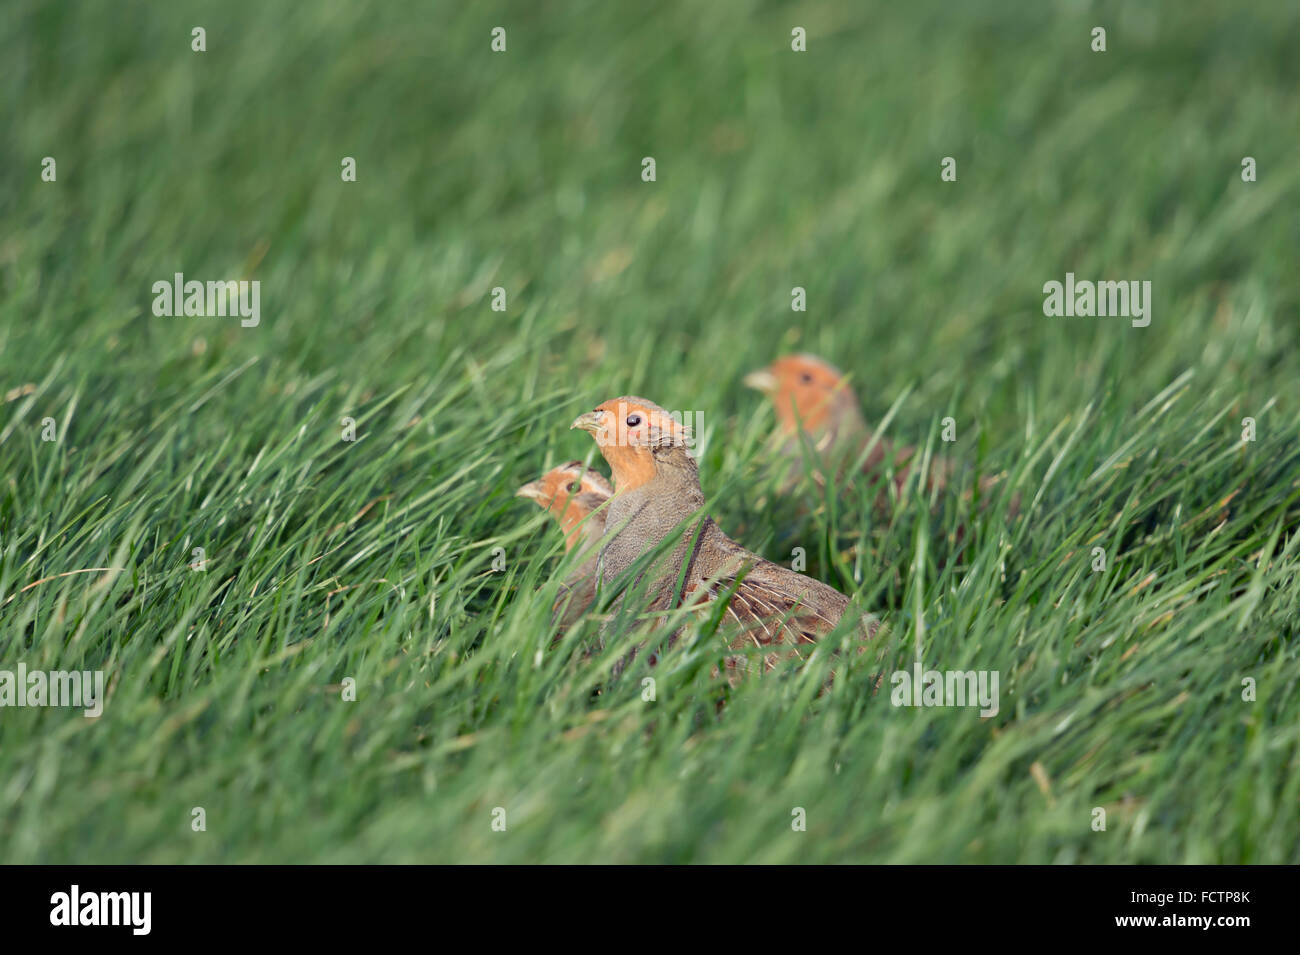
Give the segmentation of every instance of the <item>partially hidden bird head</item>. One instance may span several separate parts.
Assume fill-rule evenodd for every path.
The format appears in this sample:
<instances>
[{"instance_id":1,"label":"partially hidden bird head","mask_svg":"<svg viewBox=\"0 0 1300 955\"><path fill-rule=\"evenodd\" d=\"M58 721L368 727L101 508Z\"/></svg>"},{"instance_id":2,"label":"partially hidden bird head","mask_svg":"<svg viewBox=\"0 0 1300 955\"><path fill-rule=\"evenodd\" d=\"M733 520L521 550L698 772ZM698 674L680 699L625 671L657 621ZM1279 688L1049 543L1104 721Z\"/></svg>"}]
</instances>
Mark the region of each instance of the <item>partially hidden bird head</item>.
<instances>
[{"instance_id":1,"label":"partially hidden bird head","mask_svg":"<svg viewBox=\"0 0 1300 955\"><path fill-rule=\"evenodd\" d=\"M551 469L536 480L523 485L516 491L516 496L531 499L554 516L566 536L566 549L572 548L578 539L575 532L581 522L612 496L613 489L607 480L597 472L590 470L581 462L575 460Z\"/></svg>"},{"instance_id":2,"label":"partially hidden bird head","mask_svg":"<svg viewBox=\"0 0 1300 955\"><path fill-rule=\"evenodd\" d=\"M635 396L624 396L604 402L576 419L570 427L590 432L611 468L616 492L620 494L644 485L664 472L696 474L695 460L690 450L692 435L681 419L652 402Z\"/></svg>"},{"instance_id":3,"label":"partially hidden bird head","mask_svg":"<svg viewBox=\"0 0 1300 955\"><path fill-rule=\"evenodd\" d=\"M750 373L744 379L745 384L764 393L772 400L780 429L785 435L792 436L802 429L814 437L820 437L859 419L861 414L858 399L841 371L820 358L806 353L780 357L766 367Z\"/></svg>"}]
</instances>

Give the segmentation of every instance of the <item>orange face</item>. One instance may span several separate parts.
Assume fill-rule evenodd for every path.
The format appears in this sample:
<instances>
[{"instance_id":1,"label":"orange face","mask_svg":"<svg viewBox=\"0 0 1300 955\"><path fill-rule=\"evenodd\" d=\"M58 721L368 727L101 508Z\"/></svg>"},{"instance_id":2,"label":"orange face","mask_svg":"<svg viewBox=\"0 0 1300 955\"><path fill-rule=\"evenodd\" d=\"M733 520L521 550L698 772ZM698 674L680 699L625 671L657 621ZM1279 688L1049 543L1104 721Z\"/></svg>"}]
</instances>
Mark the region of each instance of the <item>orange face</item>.
<instances>
[{"instance_id":1,"label":"orange face","mask_svg":"<svg viewBox=\"0 0 1300 955\"><path fill-rule=\"evenodd\" d=\"M574 531L597 505L612 496L612 489L607 481L596 472L588 470L581 462L572 461L551 470L537 480L524 485L517 491L517 495L531 499L554 516L566 535L566 548L571 548L576 541Z\"/></svg>"},{"instance_id":2,"label":"orange face","mask_svg":"<svg viewBox=\"0 0 1300 955\"><path fill-rule=\"evenodd\" d=\"M620 493L645 484L656 475L654 450L669 447L688 447L690 432L668 412L651 402L635 397L621 397L604 402L593 411L580 416L570 426L590 431L611 468L615 486Z\"/></svg>"},{"instance_id":3,"label":"orange face","mask_svg":"<svg viewBox=\"0 0 1300 955\"><path fill-rule=\"evenodd\" d=\"M745 383L765 393L772 399L782 431L793 436L801 425L809 434L819 435L827 429L835 404L846 399L855 401L844 377L837 369L812 355L792 355L779 358L767 367L746 376Z\"/></svg>"}]
</instances>

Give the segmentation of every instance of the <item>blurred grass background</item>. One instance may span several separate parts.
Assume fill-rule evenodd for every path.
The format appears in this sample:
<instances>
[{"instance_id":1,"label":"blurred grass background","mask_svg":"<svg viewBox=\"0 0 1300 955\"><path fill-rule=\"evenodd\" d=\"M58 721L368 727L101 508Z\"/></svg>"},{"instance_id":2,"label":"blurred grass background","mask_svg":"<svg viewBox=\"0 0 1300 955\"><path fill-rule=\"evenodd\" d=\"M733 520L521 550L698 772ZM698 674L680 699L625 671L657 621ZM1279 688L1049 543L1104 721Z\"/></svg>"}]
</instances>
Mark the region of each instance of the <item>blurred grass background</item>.
<instances>
[{"instance_id":1,"label":"blurred grass background","mask_svg":"<svg viewBox=\"0 0 1300 955\"><path fill-rule=\"evenodd\" d=\"M7 862L466 861L1296 862L1300 834L1296 638L1300 454L1300 167L1293 161L1300 122L1300 9L1290 2L629 4L11 3L0 6L0 462L0 668L104 668L113 689L101 720L61 710L0 710L0 858ZM927 666L1001 672L1001 714L898 708L869 690L880 661L850 665L821 699L816 671L744 685L717 716L707 648L657 672L659 700L640 700L640 669L609 685L611 654L583 663L583 630L551 650L548 615L560 535L512 491L547 467L593 450L567 423L600 400L629 392L703 414L702 475L721 525L776 561L796 542L821 555L811 568L889 621L888 665L909 666L918 640ZM873 421L901 399L892 435L933 446L940 417L954 415L960 440L935 449L1008 479L1030 506L1018 523L915 493L884 520L863 494L804 511L760 494L769 411L739 378L785 350L815 351L849 371ZM1077 277L1153 281L1153 323L1043 317L1042 283ZM152 285L175 274L260 280L262 320L153 317ZM1112 556L1108 574L1091 575L1089 551L1100 543ZM1258 418L1259 441L1240 446L1244 416ZM807 28L808 53L790 52L791 27ZM808 289L808 312L790 312L791 287ZM359 441L340 442L341 417L357 418ZM942 157L957 158L958 182L940 182ZM1258 160L1258 182L1240 181L1242 156ZM1107 28L1107 53L1090 51L1092 27ZM790 832L794 806L807 808L808 832ZM42 157L57 159L57 183L40 181ZM494 26L507 28L507 53L490 52ZM342 157L357 158L357 182L340 181ZM656 158L657 182L641 182L641 157ZM494 286L508 290L505 314L488 307ZM343 677L357 680L357 702L339 701ZM490 830L495 806L508 809L508 832ZM41 442L43 418L56 419L60 441ZM207 809L207 832L190 830L193 806ZM1241 701L1241 678L1258 681L1257 702ZM205 27L207 52L190 51L194 26Z\"/></svg>"}]
</instances>

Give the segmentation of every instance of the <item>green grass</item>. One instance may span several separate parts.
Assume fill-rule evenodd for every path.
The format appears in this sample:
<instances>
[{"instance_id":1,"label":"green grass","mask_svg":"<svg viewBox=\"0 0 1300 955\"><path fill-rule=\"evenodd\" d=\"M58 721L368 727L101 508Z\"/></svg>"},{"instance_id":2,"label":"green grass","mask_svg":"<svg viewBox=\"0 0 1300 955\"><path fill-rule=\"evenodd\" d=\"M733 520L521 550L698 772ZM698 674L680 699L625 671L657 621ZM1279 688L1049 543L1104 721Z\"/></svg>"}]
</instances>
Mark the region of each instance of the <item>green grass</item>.
<instances>
[{"instance_id":1,"label":"green grass","mask_svg":"<svg viewBox=\"0 0 1300 955\"><path fill-rule=\"evenodd\" d=\"M0 669L104 669L112 689L101 719L62 709L0 709L0 862L1300 862L1300 281L1298 277L1300 16L1293 3L917 3L505 4L67 3L9 0L0 14ZM592 445L567 423L600 400L629 392L703 415L700 471L718 523L748 546L784 563L803 545L811 570L887 622L877 655L812 661L719 695L708 636L611 681L610 668L644 633L626 629L588 661L589 626L552 648L548 613L561 563L559 533L513 489ZM850 370L872 421L895 409L889 433L960 461L965 486L980 472L1007 475L985 509L912 485L884 516L863 486L825 494L805 509L775 498L762 444L773 416L740 376L788 350L816 351ZM910 666L918 651L927 667L999 672L1001 712L895 707L873 676ZM1043 317L1042 284L1072 271L1082 278L1152 280L1153 323ZM151 284L180 270L192 279L260 279L262 322L153 316ZM789 51L791 26L808 28L808 53ZM490 28L507 27L508 53L489 52ZM1108 52L1090 52L1092 26L1108 27ZM957 157L958 182L940 182L941 157ZM808 312L790 312L791 287L808 289ZM357 158L358 182L340 182L341 157ZM207 53L190 52L191 27L207 28ZM656 157L658 181L640 181L641 157ZM1239 178L1244 155L1257 158L1258 182ZM43 156L57 159L57 182L39 180ZM488 307L494 286L509 293L504 315ZM340 440L342 417L357 419L358 441ZM957 421L957 442L938 440L945 416Z\"/></svg>"}]
</instances>

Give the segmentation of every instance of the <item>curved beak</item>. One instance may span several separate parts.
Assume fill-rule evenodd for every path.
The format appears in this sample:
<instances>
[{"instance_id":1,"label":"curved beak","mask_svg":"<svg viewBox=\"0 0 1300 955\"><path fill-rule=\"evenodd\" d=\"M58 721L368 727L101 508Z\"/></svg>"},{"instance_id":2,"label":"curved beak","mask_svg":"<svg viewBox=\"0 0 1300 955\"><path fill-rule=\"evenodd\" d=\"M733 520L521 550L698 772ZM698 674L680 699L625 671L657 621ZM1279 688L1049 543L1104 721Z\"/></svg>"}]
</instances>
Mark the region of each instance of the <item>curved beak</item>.
<instances>
[{"instance_id":1,"label":"curved beak","mask_svg":"<svg viewBox=\"0 0 1300 955\"><path fill-rule=\"evenodd\" d=\"M591 411L583 414L577 417L572 423L570 429L580 429L595 434L603 429L604 412L598 411Z\"/></svg>"},{"instance_id":2,"label":"curved beak","mask_svg":"<svg viewBox=\"0 0 1300 955\"><path fill-rule=\"evenodd\" d=\"M751 372L744 377L743 383L747 386L769 395L773 394L777 389L777 381L774 375L766 368Z\"/></svg>"},{"instance_id":3,"label":"curved beak","mask_svg":"<svg viewBox=\"0 0 1300 955\"><path fill-rule=\"evenodd\" d=\"M521 486L516 492L515 496L531 499L535 501L542 502L544 496L544 492L540 481L534 481Z\"/></svg>"}]
</instances>

